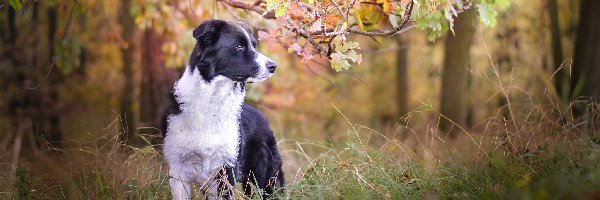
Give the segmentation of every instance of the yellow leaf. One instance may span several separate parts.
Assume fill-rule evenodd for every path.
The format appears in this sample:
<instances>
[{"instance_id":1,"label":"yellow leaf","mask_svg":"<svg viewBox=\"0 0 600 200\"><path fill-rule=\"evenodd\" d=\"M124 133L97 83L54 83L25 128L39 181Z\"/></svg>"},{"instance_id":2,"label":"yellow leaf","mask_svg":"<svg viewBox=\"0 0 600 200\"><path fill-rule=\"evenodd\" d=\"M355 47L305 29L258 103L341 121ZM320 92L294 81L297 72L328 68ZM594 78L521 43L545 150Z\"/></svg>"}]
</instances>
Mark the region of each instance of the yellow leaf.
<instances>
[{"instance_id":1,"label":"yellow leaf","mask_svg":"<svg viewBox=\"0 0 600 200\"><path fill-rule=\"evenodd\" d=\"M392 9L392 0L384 0L383 5L383 11L387 14L391 13Z\"/></svg>"},{"instance_id":2,"label":"yellow leaf","mask_svg":"<svg viewBox=\"0 0 600 200\"><path fill-rule=\"evenodd\" d=\"M364 27L360 14L361 13L355 10L354 11L356 20L358 24L360 29L364 31L365 30Z\"/></svg>"},{"instance_id":3,"label":"yellow leaf","mask_svg":"<svg viewBox=\"0 0 600 200\"><path fill-rule=\"evenodd\" d=\"M379 21L382 17L382 16L381 12L377 6L371 5L365 5L358 9L358 12L362 20L362 23L373 24L379 23Z\"/></svg>"}]
</instances>

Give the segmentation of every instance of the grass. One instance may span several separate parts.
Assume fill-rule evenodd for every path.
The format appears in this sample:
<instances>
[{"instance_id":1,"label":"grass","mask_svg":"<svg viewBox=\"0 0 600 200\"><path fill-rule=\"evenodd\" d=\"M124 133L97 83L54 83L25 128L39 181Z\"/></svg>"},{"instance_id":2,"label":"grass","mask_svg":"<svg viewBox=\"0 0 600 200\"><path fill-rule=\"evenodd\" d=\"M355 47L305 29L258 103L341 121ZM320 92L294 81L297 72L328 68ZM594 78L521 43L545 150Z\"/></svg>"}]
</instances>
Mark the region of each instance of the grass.
<instances>
[{"instance_id":1,"label":"grass","mask_svg":"<svg viewBox=\"0 0 600 200\"><path fill-rule=\"evenodd\" d=\"M434 128L405 127L404 131L414 134L406 140L400 141L360 125L347 121L350 128L347 132L346 140L334 147L316 142L320 150L312 150L315 154L303 153L312 145L295 140L281 140L280 145L284 158L287 182L284 199L538 199L592 199L600 197L600 140L593 126L585 121L577 121L561 115L556 115L552 109L534 106L520 113L515 120L507 120L500 117L490 119L481 131L473 130L453 140L446 139L443 133ZM149 146L141 148L126 147L130 153L123 153L123 146L117 144L115 134L109 134L93 143L66 149L58 155L50 156L43 152L35 152L22 159L14 183L9 183L4 173L0 178L0 199L165 199L170 197L167 168L159 151ZM597 120L596 109L586 118L592 121ZM426 127L435 127L436 120L430 120ZM242 199L239 186L235 194ZM201 193L196 190L195 197L201 197Z\"/></svg>"}]
</instances>

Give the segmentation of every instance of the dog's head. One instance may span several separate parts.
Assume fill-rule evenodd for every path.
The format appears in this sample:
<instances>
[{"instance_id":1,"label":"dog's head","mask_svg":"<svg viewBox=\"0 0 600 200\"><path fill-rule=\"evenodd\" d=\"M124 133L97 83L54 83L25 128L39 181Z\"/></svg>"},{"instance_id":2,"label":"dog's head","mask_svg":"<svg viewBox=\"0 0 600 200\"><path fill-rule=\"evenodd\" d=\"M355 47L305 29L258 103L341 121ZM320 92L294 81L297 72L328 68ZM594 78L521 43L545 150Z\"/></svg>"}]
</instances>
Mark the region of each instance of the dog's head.
<instances>
[{"instance_id":1,"label":"dog's head","mask_svg":"<svg viewBox=\"0 0 600 200\"><path fill-rule=\"evenodd\" d=\"M198 70L205 81L209 82L215 77L221 75L237 82L258 82L263 81L271 77L275 70L276 64L270 59L264 55L256 51L257 40L253 37L249 28L245 24L218 20L211 20L201 23L193 32L193 37L196 38L196 45L190 57L189 67L193 70Z\"/></svg>"}]
</instances>

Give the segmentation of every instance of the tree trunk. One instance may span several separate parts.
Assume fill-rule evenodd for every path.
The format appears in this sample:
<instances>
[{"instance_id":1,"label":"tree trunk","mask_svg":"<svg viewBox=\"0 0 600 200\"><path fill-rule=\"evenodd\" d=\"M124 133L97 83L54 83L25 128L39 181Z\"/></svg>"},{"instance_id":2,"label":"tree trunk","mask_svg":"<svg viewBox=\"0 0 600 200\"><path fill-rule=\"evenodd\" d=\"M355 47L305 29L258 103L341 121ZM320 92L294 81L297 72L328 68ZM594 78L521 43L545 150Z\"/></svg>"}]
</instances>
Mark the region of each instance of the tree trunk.
<instances>
[{"instance_id":1,"label":"tree trunk","mask_svg":"<svg viewBox=\"0 0 600 200\"><path fill-rule=\"evenodd\" d=\"M396 54L396 75L397 97L396 95L397 103L397 107L398 119L402 118L409 112L408 103L409 90L408 83L408 76L407 72L408 64L408 56L407 58L408 50L408 40L404 39L403 36L399 36L397 40L399 48ZM403 121L400 122L403 123Z\"/></svg>"},{"instance_id":2,"label":"tree trunk","mask_svg":"<svg viewBox=\"0 0 600 200\"><path fill-rule=\"evenodd\" d=\"M133 41L134 27L135 26L134 21L129 11L131 0L123 0L122 3L120 13L120 21L122 29L122 35L124 42L122 49L122 58L123 64L122 68L123 72L124 84L121 96L121 110L120 114L121 120L121 133L119 138L121 143L129 145L133 143L135 131L134 113L132 105L133 101L134 85L133 67L134 55Z\"/></svg>"},{"instance_id":3,"label":"tree trunk","mask_svg":"<svg viewBox=\"0 0 600 200\"><path fill-rule=\"evenodd\" d=\"M581 3L580 14L580 18L577 36L575 47L575 51L573 67L573 73L571 83L572 92L571 97L574 98L581 96L590 97L596 101L600 95L600 28L598 24L600 20L600 1L596 0L583 0Z\"/></svg>"},{"instance_id":4,"label":"tree trunk","mask_svg":"<svg viewBox=\"0 0 600 200\"><path fill-rule=\"evenodd\" d=\"M561 35L560 28L558 19L558 15L557 0L548 0L548 5L549 9L551 32L552 48L553 72L555 72L554 80L554 84L556 91L558 95L564 102L568 102L569 96L568 92L569 88L567 79L565 79L567 71L564 67L561 69L562 64L564 59L563 57Z\"/></svg>"},{"instance_id":5,"label":"tree trunk","mask_svg":"<svg viewBox=\"0 0 600 200\"><path fill-rule=\"evenodd\" d=\"M43 122L44 126L43 131L44 139L48 142L51 152L60 152L51 150L61 148L60 143L62 139L62 134L60 126L60 101L58 88L64 79L60 70L54 69L48 77L48 81L43 90L45 94L44 97L44 102L39 109L39 113L43 116ZM56 6L48 7L49 30L48 35L49 47L49 54L47 58L49 62L47 66L52 65L52 61L56 53L54 49L56 42L56 36L58 25L58 11Z\"/></svg>"},{"instance_id":6,"label":"tree trunk","mask_svg":"<svg viewBox=\"0 0 600 200\"><path fill-rule=\"evenodd\" d=\"M156 136L160 136L160 122L169 102L169 93L172 89L174 83L178 76L176 69L167 69L164 64L164 60L162 54L162 50L163 38L155 31L151 29L146 29L143 37L142 62L142 72L140 102L140 121L144 127L149 127L140 130L140 134ZM158 137L153 137L150 141L153 144L159 144L162 140Z\"/></svg>"},{"instance_id":7,"label":"tree trunk","mask_svg":"<svg viewBox=\"0 0 600 200\"><path fill-rule=\"evenodd\" d=\"M457 17L455 21L455 36L449 35L446 37L444 64L444 71L442 75L441 98L441 113L444 117L440 118L440 129L444 131L450 131L449 135L452 137L456 135L458 128L453 126L457 125L461 126L465 125L465 104L464 100L466 96L465 92L466 88L465 84L467 69L469 62L470 49L475 29L475 11L472 9L466 11Z\"/></svg>"}]
</instances>

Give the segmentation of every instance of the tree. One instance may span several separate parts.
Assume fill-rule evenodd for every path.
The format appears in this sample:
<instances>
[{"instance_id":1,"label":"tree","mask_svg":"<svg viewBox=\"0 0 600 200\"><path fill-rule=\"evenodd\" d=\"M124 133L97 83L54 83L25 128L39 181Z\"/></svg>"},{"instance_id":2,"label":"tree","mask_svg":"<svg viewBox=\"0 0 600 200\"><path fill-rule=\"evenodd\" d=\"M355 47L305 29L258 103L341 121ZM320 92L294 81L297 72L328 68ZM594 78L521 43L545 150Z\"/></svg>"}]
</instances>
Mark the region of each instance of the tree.
<instances>
[{"instance_id":1,"label":"tree","mask_svg":"<svg viewBox=\"0 0 600 200\"><path fill-rule=\"evenodd\" d=\"M584 0L581 2L580 13L580 18L575 47L575 51L573 67L573 76L571 80L571 98L582 97L590 97L596 101L600 95L600 68L600 37L600 26L598 26L598 21L600 21L600 1L594 0Z\"/></svg>"},{"instance_id":2,"label":"tree","mask_svg":"<svg viewBox=\"0 0 600 200\"><path fill-rule=\"evenodd\" d=\"M145 127L160 127L160 121L169 102L169 94L178 75L177 71L173 68L169 69L165 67L162 45L164 44L162 36L158 34L155 30L149 28L143 31L145 32L142 38L142 64L141 68L142 74L140 88L140 122ZM145 134L157 136L162 134L157 129L145 128L140 130L140 134ZM157 138L150 141L154 144L159 143L161 139Z\"/></svg>"},{"instance_id":3,"label":"tree","mask_svg":"<svg viewBox=\"0 0 600 200\"><path fill-rule=\"evenodd\" d=\"M567 74L566 73L567 71L562 64L563 64L563 55L562 48L561 35L559 23L558 18L558 11L557 0L548 0L549 13L550 19L551 34L552 48L552 59L555 73L554 84L556 91L559 97L565 102L567 102L569 98L568 89L568 79L565 78Z\"/></svg>"},{"instance_id":4,"label":"tree","mask_svg":"<svg viewBox=\"0 0 600 200\"><path fill-rule=\"evenodd\" d=\"M445 48L444 65L442 77L441 94L441 109L440 113L444 116L440 120L440 128L445 131L451 131L450 134L451 137L455 136L457 128L451 129L456 125L461 126L465 125L466 120L465 113L466 113L464 100L466 95L464 91L466 90L466 76L470 58L469 54L474 34L475 28L474 24L476 21L474 10L467 10L456 19L455 24L456 29L454 35L448 35L445 42Z\"/></svg>"},{"instance_id":5,"label":"tree","mask_svg":"<svg viewBox=\"0 0 600 200\"><path fill-rule=\"evenodd\" d=\"M397 108L398 117L401 118L409 112L408 101L409 90L408 83L408 40L402 36L397 37L397 41L399 48L396 52L396 82L397 92L396 96Z\"/></svg>"},{"instance_id":6,"label":"tree","mask_svg":"<svg viewBox=\"0 0 600 200\"><path fill-rule=\"evenodd\" d=\"M133 68L134 54L134 42L133 37L135 25L134 20L129 11L131 4L131 0L123 0L122 3L120 13L120 21L122 29L122 36L124 43L122 47L122 57L123 65L122 67L124 79L124 84L121 96L121 109L120 113L121 121L121 130L120 141L124 144L132 144L132 142L135 138L135 126L133 106L134 86Z\"/></svg>"},{"instance_id":7,"label":"tree","mask_svg":"<svg viewBox=\"0 0 600 200\"><path fill-rule=\"evenodd\" d=\"M241 9L253 11L274 22L279 23L279 27L268 31L264 30L259 31L260 39L280 42L291 51L301 56L304 61L312 59L316 55L328 56L332 68L337 71L349 69L351 65L360 63L359 45L350 35L363 35L373 37L382 37L400 34L413 27L428 30L432 41L453 28L453 19L466 9L476 6L481 7L487 21L494 17L493 5L506 0L457 1L453 0L411 0L389 1L385 0L355 1L306 0L296 1L273 0L250 3L246 1L234 0L202 1L198 0L176 2L165 0L150 1L136 0L119 1L120 7L117 12L122 29L121 33L110 31L101 34L110 35L110 40L86 41L85 45L107 41L120 41L123 84L119 101L121 122L120 139L123 143L131 144L136 130L135 116L139 114L142 122L154 126L158 112L147 112L149 107L156 107L160 111L160 94L151 92L156 88L145 87L162 87L158 91L167 90L172 80L162 80L160 76L155 76L165 69L163 65L181 67L185 65L185 50L193 48L192 40L174 40L184 36L189 39L189 28L198 24L199 20L206 17L213 9ZM17 79L10 87L16 91L25 87L40 88L32 91L10 93L10 103L15 102L14 110L26 110L21 119L31 118L36 129L44 139L58 142L61 138L61 97L60 89L66 86L69 79L66 65L58 64L56 68L54 61L65 62L70 59L79 59L83 64L86 56L85 52L71 55L61 49L63 41L79 38L66 34L74 10L100 10L109 8L97 8L96 6L116 3L112 1L102 1L98 4L74 1L51 1L47 2L35 1L12 1L1 8L10 10L0 20L8 23L0 27L1 37L5 45L0 48L3 57L2 62L10 62L14 69L5 69L12 72L1 75ZM135 60L136 27L144 30L148 27L159 33L159 37L165 37L165 43L160 46L159 42L151 49L145 49L147 67L142 70L142 84L140 102L140 110L134 110L137 92L135 78ZM48 22L46 32L37 31L35 21L42 16L48 18L39 21ZM65 31L62 28L63 11L70 7L64 5L72 5ZM151 32L146 32L144 37L150 43L157 42ZM33 11L32 24L18 18L27 15ZM86 15L91 19L93 15L82 14L75 17L83 20ZM148 26L155 19L161 27ZM34 49L45 53L26 53ZM195 8L202 10L201 14L196 15ZM160 60L161 56L154 56L162 53L166 59ZM35 48L25 49L32 44L36 44ZM139 17L140 13L145 13L147 18ZM95 52L90 51L89 56L94 57ZM22 37L33 34L38 37ZM44 61L52 58L51 64ZM207 4L220 4L212 6L203 6ZM104 18L101 20L113 20L113 18ZM183 7L188 5L194 9ZM397 60L402 63L404 59Z\"/></svg>"},{"instance_id":8,"label":"tree","mask_svg":"<svg viewBox=\"0 0 600 200\"><path fill-rule=\"evenodd\" d=\"M38 113L42 115L41 121L42 125L42 131L43 139L46 140L52 149L61 147L62 133L60 126L60 110L59 104L60 99L58 90L64 79L63 74L59 71L48 74L48 85L42 89L43 93L43 104L39 108ZM58 53L54 51L54 46L56 42L55 36L58 28L58 10L55 4L47 9L47 14L49 22L48 41L48 48L49 52L47 61L52 61L56 54ZM49 66L51 63L47 63Z\"/></svg>"}]
</instances>

